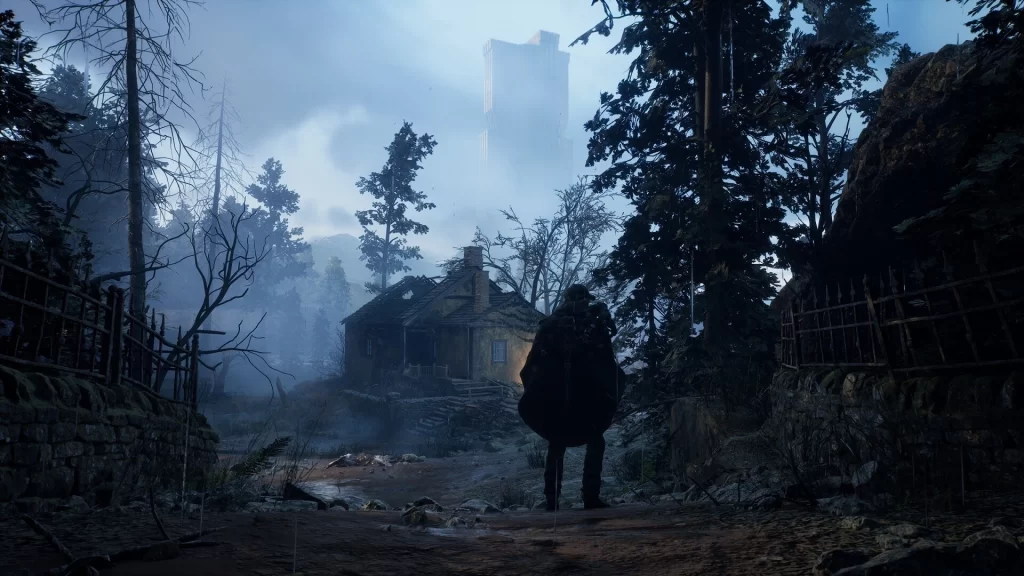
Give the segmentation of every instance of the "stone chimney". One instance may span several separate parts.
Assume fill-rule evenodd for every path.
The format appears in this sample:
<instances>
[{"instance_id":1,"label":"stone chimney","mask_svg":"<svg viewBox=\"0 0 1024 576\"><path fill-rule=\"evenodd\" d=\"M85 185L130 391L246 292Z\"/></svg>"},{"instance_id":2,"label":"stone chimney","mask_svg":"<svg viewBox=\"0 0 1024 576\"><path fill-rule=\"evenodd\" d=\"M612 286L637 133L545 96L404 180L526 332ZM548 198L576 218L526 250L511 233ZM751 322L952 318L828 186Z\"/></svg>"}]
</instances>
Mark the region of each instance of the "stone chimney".
<instances>
[{"instance_id":1,"label":"stone chimney","mask_svg":"<svg viewBox=\"0 0 1024 576\"><path fill-rule=\"evenodd\" d=\"M473 308L475 313L481 313L489 307L489 273L483 269L483 247L475 246L464 247L464 265L467 270L473 270L473 289L474 303Z\"/></svg>"},{"instance_id":2,"label":"stone chimney","mask_svg":"<svg viewBox=\"0 0 1024 576\"><path fill-rule=\"evenodd\" d=\"M464 248L464 267L468 269L476 269L483 270L483 248L480 246L468 246Z\"/></svg>"},{"instance_id":3,"label":"stone chimney","mask_svg":"<svg viewBox=\"0 0 1024 576\"><path fill-rule=\"evenodd\" d=\"M489 275L488 271L480 270L476 270L473 277L474 287L473 291L474 299L474 312L479 314L486 310L489 306Z\"/></svg>"}]
</instances>

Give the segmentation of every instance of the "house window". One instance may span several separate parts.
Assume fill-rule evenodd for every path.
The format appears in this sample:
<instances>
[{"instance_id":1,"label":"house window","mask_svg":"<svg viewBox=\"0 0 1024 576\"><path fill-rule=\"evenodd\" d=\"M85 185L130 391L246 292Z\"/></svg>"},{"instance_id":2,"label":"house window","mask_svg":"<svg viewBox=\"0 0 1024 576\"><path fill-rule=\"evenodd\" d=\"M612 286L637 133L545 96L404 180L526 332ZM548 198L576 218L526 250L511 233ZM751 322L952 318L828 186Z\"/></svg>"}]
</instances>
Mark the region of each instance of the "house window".
<instances>
[{"instance_id":1,"label":"house window","mask_svg":"<svg viewBox=\"0 0 1024 576\"><path fill-rule=\"evenodd\" d=\"M373 341L372 337L367 337L366 340L365 352L367 357L373 357Z\"/></svg>"},{"instance_id":2,"label":"house window","mask_svg":"<svg viewBox=\"0 0 1024 576\"><path fill-rule=\"evenodd\" d=\"M492 363L497 364L507 363L507 340L496 340L492 342Z\"/></svg>"}]
</instances>

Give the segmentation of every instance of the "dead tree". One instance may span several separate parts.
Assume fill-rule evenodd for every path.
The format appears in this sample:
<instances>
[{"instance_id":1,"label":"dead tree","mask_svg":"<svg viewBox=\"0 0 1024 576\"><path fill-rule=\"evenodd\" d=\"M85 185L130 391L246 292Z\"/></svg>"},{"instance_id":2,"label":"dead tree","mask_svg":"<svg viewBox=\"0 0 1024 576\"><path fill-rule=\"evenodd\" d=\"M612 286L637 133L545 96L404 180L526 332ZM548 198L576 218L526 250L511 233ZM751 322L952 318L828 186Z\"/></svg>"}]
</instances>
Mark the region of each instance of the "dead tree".
<instances>
[{"instance_id":1,"label":"dead tree","mask_svg":"<svg viewBox=\"0 0 1024 576\"><path fill-rule=\"evenodd\" d=\"M244 180L252 178L242 159L243 154L234 129L241 122L238 114L228 99L228 88L226 78L216 99L216 103L211 106L209 124L201 130L194 146L200 152L206 180L198 185L198 189L212 189L212 194L206 201L207 206L200 213L206 213L213 225L219 225L221 200L225 193L234 194L244 192L246 187ZM214 397L222 394L226 374L232 359L230 355L224 355L220 368L214 376ZM211 313L203 327L208 334L214 331L214 319ZM202 346L209 348L211 344L203 338Z\"/></svg>"},{"instance_id":2,"label":"dead tree","mask_svg":"<svg viewBox=\"0 0 1024 576\"><path fill-rule=\"evenodd\" d=\"M131 297L130 311L139 319L145 316L147 262L143 247L145 176L159 171L166 179L162 184L190 187L195 174L196 163L192 148L184 144L177 126L169 117L173 112L192 119L191 108L183 92L189 88L202 87L192 61L179 61L173 57L174 42L183 41L188 28L187 7L198 3L193 0L113 0L65 1L52 8L46 8L40 0L33 0L40 15L50 26L57 39L48 51L50 55L65 56L75 48L97 55L89 62L108 72L94 98L100 101L123 99L124 109L120 111L127 126L127 140L124 144L127 158L128 233ZM162 142L169 143L174 153L174 158L152 158L147 163L146 153ZM141 4L162 20L159 29L152 28L138 8Z\"/></svg>"},{"instance_id":3,"label":"dead tree","mask_svg":"<svg viewBox=\"0 0 1024 576\"><path fill-rule=\"evenodd\" d=\"M183 350L196 334L200 334L203 326L216 309L244 298L253 282L258 266L271 254L266 242L259 246L244 228L255 213L243 205L240 215L227 210L228 218L226 224L209 222L198 235L194 228L188 236L192 249L191 259L202 286L203 296L190 326L183 330L177 344ZM207 369L215 370L220 364L210 364L203 358L228 353L237 353L262 373L262 369L254 363L254 359L270 370L279 371L270 366L265 357L266 352L253 347L258 337L256 333L265 317L265 313L253 327L244 330L242 320L238 323L234 332L220 345L199 349L200 360ZM175 350L168 356L170 366L182 352ZM157 378L157 392L166 372L166 364Z\"/></svg>"},{"instance_id":4,"label":"dead tree","mask_svg":"<svg viewBox=\"0 0 1024 576\"><path fill-rule=\"evenodd\" d=\"M537 218L528 226L512 208L500 211L516 230L513 235L498 234L492 239L477 229L473 243L483 248L485 267L496 272L496 281L516 291L532 304L543 301L545 314L557 307L564 289L575 283L591 284L591 272L603 262L606 253L600 248L604 234L620 229L622 219L604 204L611 194L596 191L583 179L558 193L559 205L554 215L549 218Z\"/></svg>"}]
</instances>

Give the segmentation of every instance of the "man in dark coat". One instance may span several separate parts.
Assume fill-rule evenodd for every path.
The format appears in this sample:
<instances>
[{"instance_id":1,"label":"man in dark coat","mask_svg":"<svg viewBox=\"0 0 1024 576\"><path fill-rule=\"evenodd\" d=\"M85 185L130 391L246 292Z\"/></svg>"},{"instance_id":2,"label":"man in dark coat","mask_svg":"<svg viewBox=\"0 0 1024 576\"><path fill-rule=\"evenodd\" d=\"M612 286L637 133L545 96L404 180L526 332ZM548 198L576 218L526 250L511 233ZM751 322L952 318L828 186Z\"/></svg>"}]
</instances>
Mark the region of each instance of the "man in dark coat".
<instances>
[{"instance_id":1,"label":"man in dark coat","mask_svg":"<svg viewBox=\"0 0 1024 576\"><path fill-rule=\"evenodd\" d=\"M611 340L617 330L607 306L597 301L583 285L572 285L566 291L562 303L549 317L542 320L521 375L524 386L524 397L520 400L519 411L528 426L549 442L544 477L548 511L557 509L562 484L564 456L567 447L586 445L582 485L584 509L604 508L609 506L599 498L605 442L603 434L609 428L624 387L624 374L616 363Z\"/></svg>"}]
</instances>

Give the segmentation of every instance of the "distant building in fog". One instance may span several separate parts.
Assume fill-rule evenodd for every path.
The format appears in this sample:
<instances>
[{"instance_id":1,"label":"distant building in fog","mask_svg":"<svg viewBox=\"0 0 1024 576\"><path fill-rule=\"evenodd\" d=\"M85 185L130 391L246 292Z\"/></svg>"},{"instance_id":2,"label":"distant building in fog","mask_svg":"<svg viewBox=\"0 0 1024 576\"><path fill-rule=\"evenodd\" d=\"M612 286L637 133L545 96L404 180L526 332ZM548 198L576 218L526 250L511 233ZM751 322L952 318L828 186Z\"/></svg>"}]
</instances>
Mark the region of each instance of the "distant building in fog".
<instances>
[{"instance_id":1,"label":"distant building in fog","mask_svg":"<svg viewBox=\"0 0 1024 576\"><path fill-rule=\"evenodd\" d=\"M558 50L559 34L540 31L524 44L517 44L491 39L484 47L485 75L484 108L486 127L481 136L482 167L485 185L489 191L550 190L567 187L572 182L572 157L571 142L564 137L568 113L568 75L569 53Z\"/></svg>"}]
</instances>

